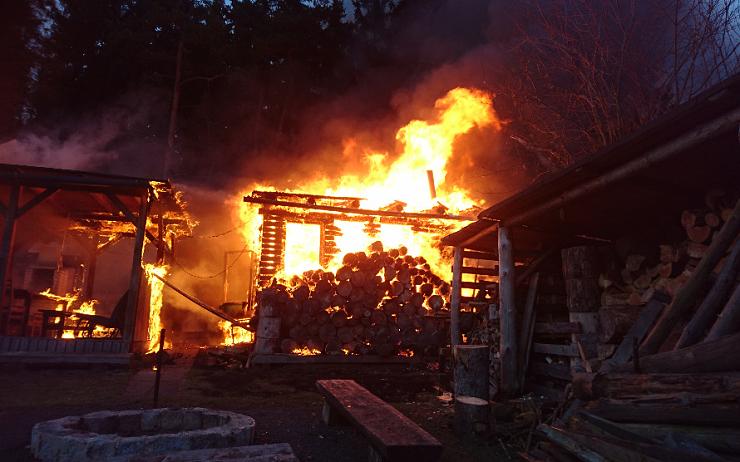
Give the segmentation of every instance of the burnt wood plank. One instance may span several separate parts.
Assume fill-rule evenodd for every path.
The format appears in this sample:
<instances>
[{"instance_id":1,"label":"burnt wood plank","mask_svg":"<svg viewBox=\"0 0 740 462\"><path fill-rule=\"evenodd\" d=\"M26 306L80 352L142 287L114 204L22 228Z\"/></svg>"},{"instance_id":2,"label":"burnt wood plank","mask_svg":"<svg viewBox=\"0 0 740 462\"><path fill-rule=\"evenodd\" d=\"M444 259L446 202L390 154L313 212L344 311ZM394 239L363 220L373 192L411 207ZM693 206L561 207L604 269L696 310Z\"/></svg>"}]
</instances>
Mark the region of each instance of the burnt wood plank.
<instances>
[{"instance_id":1,"label":"burnt wood plank","mask_svg":"<svg viewBox=\"0 0 740 462\"><path fill-rule=\"evenodd\" d=\"M388 461L405 461L416 460L433 461L438 459L442 451L442 444L435 438L393 407L352 380L320 380L316 382L319 391L325 398L328 404L344 418L358 428L382 457Z\"/></svg>"}]
</instances>

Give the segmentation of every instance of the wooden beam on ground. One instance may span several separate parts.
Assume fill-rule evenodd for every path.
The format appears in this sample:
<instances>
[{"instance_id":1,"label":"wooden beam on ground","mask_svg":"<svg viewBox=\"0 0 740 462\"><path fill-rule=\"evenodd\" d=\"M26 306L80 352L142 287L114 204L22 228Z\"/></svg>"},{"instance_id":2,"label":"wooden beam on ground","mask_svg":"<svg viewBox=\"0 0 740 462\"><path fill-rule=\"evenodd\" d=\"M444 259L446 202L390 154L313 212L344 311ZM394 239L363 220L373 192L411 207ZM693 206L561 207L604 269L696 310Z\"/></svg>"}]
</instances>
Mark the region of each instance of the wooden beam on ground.
<instances>
[{"instance_id":1,"label":"wooden beam on ground","mask_svg":"<svg viewBox=\"0 0 740 462\"><path fill-rule=\"evenodd\" d=\"M737 236L740 231L740 200L738 200L731 215L722 228L713 239L710 246L687 282L678 292L670 305L666 308L640 349L640 354L645 355L657 352L671 332L693 307L697 299L704 289L711 273Z\"/></svg>"},{"instance_id":2,"label":"wooden beam on ground","mask_svg":"<svg viewBox=\"0 0 740 462\"><path fill-rule=\"evenodd\" d=\"M696 373L709 372L735 371L740 370L740 357L737 353L740 349L740 332L717 339L697 344L677 350L654 354L649 356L639 357L639 363L640 371L646 373L668 373L691 372ZM612 368L613 372L628 372L634 369L634 365L630 363Z\"/></svg>"},{"instance_id":3,"label":"wooden beam on ground","mask_svg":"<svg viewBox=\"0 0 740 462\"><path fill-rule=\"evenodd\" d=\"M517 366L518 357L517 348L516 314L515 301L514 268L513 251L509 228L505 226L499 226L498 235L499 274L499 295L501 311L500 320L500 333L501 381L502 391L506 394L512 394L518 391L518 380L519 376Z\"/></svg>"}]
</instances>

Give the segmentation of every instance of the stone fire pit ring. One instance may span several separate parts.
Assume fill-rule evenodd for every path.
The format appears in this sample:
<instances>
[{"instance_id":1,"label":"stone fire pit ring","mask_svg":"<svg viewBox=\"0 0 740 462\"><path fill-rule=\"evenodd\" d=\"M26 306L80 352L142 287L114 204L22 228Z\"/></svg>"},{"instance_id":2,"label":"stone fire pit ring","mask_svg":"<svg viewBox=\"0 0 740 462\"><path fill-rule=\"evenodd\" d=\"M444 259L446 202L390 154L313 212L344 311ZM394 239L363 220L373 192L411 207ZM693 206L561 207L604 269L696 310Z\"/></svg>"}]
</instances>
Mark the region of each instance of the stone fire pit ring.
<instances>
[{"instance_id":1,"label":"stone fire pit ring","mask_svg":"<svg viewBox=\"0 0 740 462\"><path fill-rule=\"evenodd\" d=\"M161 408L161 409L94 412L80 416L71 416L39 423L32 428L31 447L33 455L44 462L98 461L112 458L139 455L154 455L186 450L233 447L251 444L254 437L255 420L250 417L232 412L199 408Z\"/></svg>"}]
</instances>

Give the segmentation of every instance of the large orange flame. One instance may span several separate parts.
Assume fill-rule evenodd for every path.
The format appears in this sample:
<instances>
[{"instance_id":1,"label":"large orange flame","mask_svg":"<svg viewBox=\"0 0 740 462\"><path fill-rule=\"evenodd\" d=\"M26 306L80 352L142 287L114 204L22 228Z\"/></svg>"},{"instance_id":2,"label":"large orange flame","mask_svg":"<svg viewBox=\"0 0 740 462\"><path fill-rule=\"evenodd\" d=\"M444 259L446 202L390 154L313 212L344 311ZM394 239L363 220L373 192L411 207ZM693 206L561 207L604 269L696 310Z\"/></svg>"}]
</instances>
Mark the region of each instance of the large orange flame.
<instances>
[{"instance_id":1,"label":"large orange flame","mask_svg":"<svg viewBox=\"0 0 740 462\"><path fill-rule=\"evenodd\" d=\"M314 194L365 198L359 207L369 209L379 209L396 201L405 203L405 212L429 212L441 203L450 214L457 214L482 204L474 199L465 188L447 182L448 170L455 157L455 140L475 128L500 130L502 124L494 111L491 94L475 89L457 87L435 102L435 116L429 120L412 120L396 132L396 139L403 148L397 155L365 149L362 172L348 173L338 178L320 177L305 181L286 191ZM406 226L382 224L377 235L369 236L363 229L364 223L335 221L343 234L335 239L340 252L335 260L326 265L330 271L341 265L341 257L344 253L364 250L373 242L379 240L387 247L406 246L410 254L424 256L437 274L444 277L450 274L449 261L435 248L438 243L439 235L415 232ZM320 267L319 261L318 226L309 224L289 223L286 230L285 261L280 276L289 276ZM259 248L259 232L262 220L257 207L242 202L240 197L240 217L243 223L243 237L253 249ZM427 172L432 170L435 182L436 198L430 194ZM244 192L248 194L254 189L268 191L275 188L261 185L254 185ZM345 145L352 145L353 141L348 141Z\"/></svg>"}]
</instances>

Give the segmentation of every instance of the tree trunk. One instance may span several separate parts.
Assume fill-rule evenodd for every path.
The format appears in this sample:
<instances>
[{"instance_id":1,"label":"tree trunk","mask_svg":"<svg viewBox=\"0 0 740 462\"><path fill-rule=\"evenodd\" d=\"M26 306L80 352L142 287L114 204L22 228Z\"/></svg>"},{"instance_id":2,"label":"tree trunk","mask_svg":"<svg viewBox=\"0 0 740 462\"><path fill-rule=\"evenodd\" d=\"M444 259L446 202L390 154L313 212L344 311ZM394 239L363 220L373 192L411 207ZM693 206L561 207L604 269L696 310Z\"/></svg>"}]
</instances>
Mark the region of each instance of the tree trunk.
<instances>
[{"instance_id":1,"label":"tree trunk","mask_svg":"<svg viewBox=\"0 0 740 462\"><path fill-rule=\"evenodd\" d=\"M489 350L487 346L481 345L457 345L453 347L454 361L454 390L455 396L470 396L486 400L489 398L488 374L489 362Z\"/></svg>"},{"instance_id":2,"label":"tree trunk","mask_svg":"<svg viewBox=\"0 0 740 462\"><path fill-rule=\"evenodd\" d=\"M482 434L488 432L491 426L491 414L489 402L488 400L467 396L455 396L455 409L454 426L457 433L462 436L473 436Z\"/></svg>"},{"instance_id":3,"label":"tree trunk","mask_svg":"<svg viewBox=\"0 0 740 462\"><path fill-rule=\"evenodd\" d=\"M502 391L508 394L515 393L518 388L517 354L515 294L514 265L512 247L509 227L499 226L498 235L499 267L499 294L501 310L500 323L500 334L501 379Z\"/></svg>"}]
</instances>

